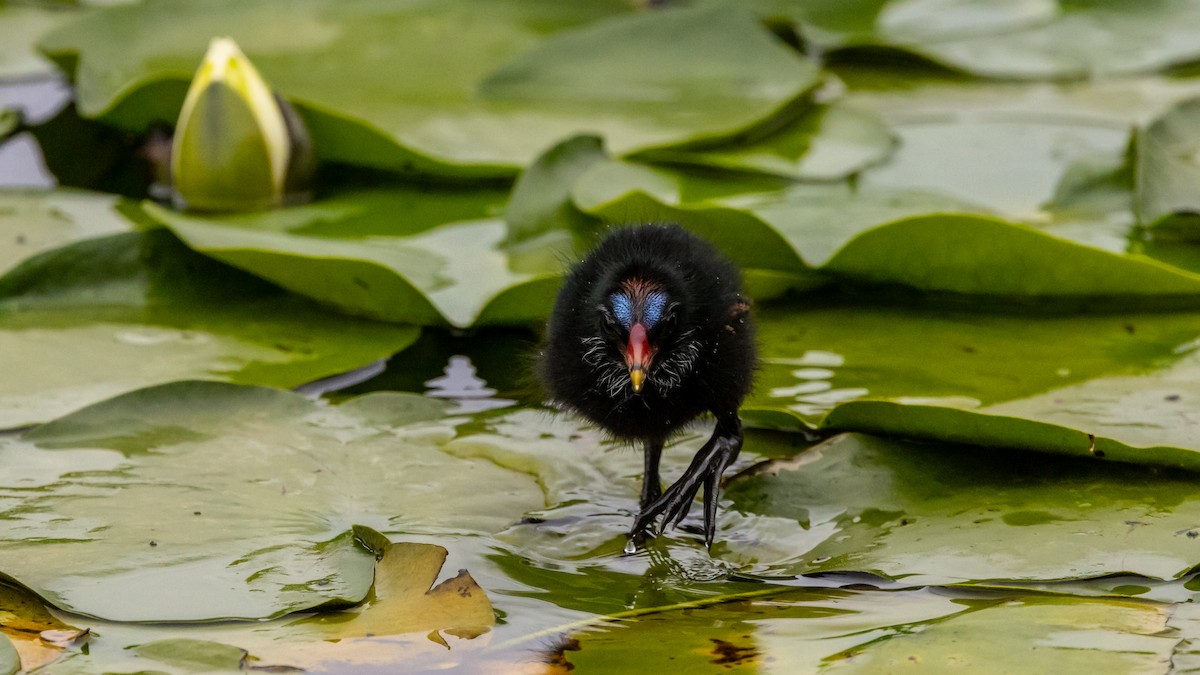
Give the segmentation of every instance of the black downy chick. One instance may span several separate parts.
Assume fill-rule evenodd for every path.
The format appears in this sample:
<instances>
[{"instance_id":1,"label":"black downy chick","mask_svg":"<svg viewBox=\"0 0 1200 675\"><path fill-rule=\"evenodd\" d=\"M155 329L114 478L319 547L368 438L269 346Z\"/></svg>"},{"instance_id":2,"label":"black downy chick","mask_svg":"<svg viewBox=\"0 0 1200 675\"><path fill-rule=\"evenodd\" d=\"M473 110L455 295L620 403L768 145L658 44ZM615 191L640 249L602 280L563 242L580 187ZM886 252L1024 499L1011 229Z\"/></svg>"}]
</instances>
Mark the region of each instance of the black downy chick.
<instances>
[{"instance_id":1,"label":"black downy chick","mask_svg":"<svg viewBox=\"0 0 1200 675\"><path fill-rule=\"evenodd\" d=\"M742 448L742 431L737 409L751 388L756 364L756 346L749 301L742 292L740 271L707 242L675 225L641 225L614 230L569 272L557 298L539 361L539 375L553 400L603 428L617 439L643 443L645 464L640 510L631 530L627 552L634 552L661 514L663 526L684 520L700 487L704 488L704 538L710 548L714 537L720 477ZM662 491L659 475L659 462L666 440L703 413L712 413L717 421L713 433L678 481Z\"/></svg>"}]
</instances>

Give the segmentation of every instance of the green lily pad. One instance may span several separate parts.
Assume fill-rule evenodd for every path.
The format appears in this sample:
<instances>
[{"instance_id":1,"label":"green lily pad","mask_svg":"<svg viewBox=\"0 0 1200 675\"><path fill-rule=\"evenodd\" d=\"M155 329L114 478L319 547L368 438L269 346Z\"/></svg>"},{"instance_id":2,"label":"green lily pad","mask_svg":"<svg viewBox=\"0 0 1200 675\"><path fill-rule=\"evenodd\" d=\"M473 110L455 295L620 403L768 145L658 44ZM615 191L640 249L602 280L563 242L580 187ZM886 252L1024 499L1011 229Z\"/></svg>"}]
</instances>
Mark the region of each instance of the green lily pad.
<instances>
[{"instance_id":1,"label":"green lily pad","mask_svg":"<svg viewBox=\"0 0 1200 675\"><path fill-rule=\"evenodd\" d=\"M1029 226L989 216L963 212L979 209L950 198L926 193L829 185L772 186L759 178L728 181L613 161L591 167L574 187L573 198L580 209L613 222L626 222L629 218L675 220L710 239L744 267L800 274L815 268L824 273L862 283L903 285L920 290L1008 297L1150 296L1195 297L1200 289L1200 276L1139 255L1118 254L1054 237Z\"/></svg>"},{"instance_id":2,"label":"green lily pad","mask_svg":"<svg viewBox=\"0 0 1200 675\"><path fill-rule=\"evenodd\" d=\"M758 139L747 142L743 140L704 149L669 149L645 151L635 155L640 160L771 174L799 180L839 180L858 173L887 159L896 147L896 138L878 115L869 109L839 101L830 104L817 106L783 128Z\"/></svg>"},{"instance_id":3,"label":"green lily pad","mask_svg":"<svg viewBox=\"0 0 1200 675\"><path fill-rule=\"evenodd\" d=\"M1099 81L1085 86L1067 83L959 81L916 69L875 70L852 66L837 71L851 83L850 101L878 112L901 141L888 163L863 174L861 184L878 188L933 191L984 206L999 215L1029 223L1044 232L1116 253L1130 250L1130 230L1136 224L1132 209L1132 166L1124 166L1129 155L1130 131L1160 113L1163 105L1197 96L1197 81L1184 78L1149 77Z\"/></svg>"},{"instance_id":4,"label":"green lily pad","mask_svg":"<svg viewBox=\"0 0 1200 675\"><path fill-rule=\"evenodd\" d=\"M11 2L0 4L0 80L53 76L55 66L36 49L37 42L45 35L64 23L77 17L79 13L69 6L63 5L50 6Z\"/></svg>"},{"instance_id":5,"label":"green lily pad","mask_svg":"<svg viewBox=\"0 0 1200 675\"><path fill-rule=\"evenodd\" d=\"M0 243L0 277L23 260L73 241L133 230L133 224L116 210L120 200L112 195L65 189L52 191L34 190L7 190L0 193Z\"/></svg>"},{"instance_id":6,"label":"green lily pad","mask_svg":"<svg viewBox=\"0 0 1200 675\"><path fill-rule=\"evenodd\" d=\"M1200 19L1200 8L1185 0L1167 0L1147 5L1100 2L1070 2L1062 0L1034 0L1017 3L990 3L955 5L944 0L897 0L886 5L878 17L877 28L885 43L909 49L934 60L982 76L1011 78L1078 79L1148 72L1200 59L1200 48L1184 38L1188 27Z\"/></svg>"},{"instance_id":7,"label":"green lily pad","mask_svg":"<svg viewBox=\"0 0 1200 675\"><path fill-rule=\"evenodd\" d=\"M0 673L7 675L14 675L22 670L22 665L19 653L8 637L0 634Z\"/></svg>"},{"instance_id":8,"label":"green lily pad","mask_svg":"<svg viewBox=\"0 0 1200 675\"><path fill-rule=\"evenodd\" d=\"M1084 461L1016 451L983 451L966 446L921 446L852 434L834 438L794 460L778 460L731 481L727 492L737 510L772 519L788 519L810 533L811 548L781 557L769 541L760 555L753 541L731 541L722 553L762 574L803 574L828 571L861 571L914 584L939 584L991 580L1048 580L1097 577L1125 573L1160 579L1177 578L1193 570L1200 542L1186 535L1200 516L1200 500L1195 497L1192 475L1170 474L1151 467Z\"/></svg>"},{"instance_id":9,"label":"green lily pad","mask_svg":"<svg viewBox=\"0 0 1200 675\"><path fill-rule=\"evenodd\" d=\"M0 573L27 586L60 609L125 621L168 621L271 617L318 606L355 604L365 598L375 570L375 555L358 543L350 526L360 524L389 532L488 533L503 528L513 517L542 503L541 493L529 478L485 463L457 460L439 449L455 433L450 423L438 422L443 406L432 399L400 394L372 394L329 409L286 391L209 382L183 382L142 390L103 402L3 442L0 451L7 470L0 493Z\"/></svg>"},{"instance_id":10,"label":"green lily pad","mask_svg":"<svg viewBox=\"0 0 1200 675\"><path fill-rule=\"evenodd\" d=\"M921 631L912 631L850 652L845 658L830 664L829 673L878 673L905 668L960 669L970 672L1034 671L1060 673L1133 672L1164 672L1177 650L1188 643L1172 631L1170 606L1130 601L1098 600L1028 596L925 625Z\"/></svg>"},{"instance_id":11,"label":"green lily pad","mask_svg":"<svg viewBox=\"0 0 1200 675\"><path fill-rule=\"evenodd\" d=\"M626 3L597 1L567 5L551 2L419 2L400 5L379 0L242 3L229 0L204 3L172 2L110 8L54 32L40 46L60 63L73 67L81 113L136 129L155 119L175 119L183 88L211 35L232 35L276 89L295 102L307 121L322 159L384 168L463 176L511 175L556 141L582 133L599 133L617 154L732 135L767 121L818 82L817 65L777 42L748 12L723 7L629 15ZM136 31L136 40L112 41L110 35L129 32L131 25L154 28Z\"/></svg>"},{"instance_id":12,"label":"green lily pad","mask_svg":"<svg viewBox=\"0 0 1200 675\"><path fill-rule=\"evenodd\" d=\"M1200 160L1196 157L1200 151L1200 99L1191 99L1177 105L1138 133L1136 147L1136 196L1135 203L1139 220L1146 225L1153 225L1170 216L1176 215L1194 218L1200 216L1200 199L1196 194L1200 186Z\"/></svg>"},{"instance_id":13,"label":"green lily pad","mask_svg":"<svg viewBox=\"0 0 1200 675\"><path fill-rule=\"evenodd\" d=\"M505 244L515 269L554 269L562 260L574 258L582 243L590 239L593 220L576 209L570 198L571 188L580 175L593 165L607 159L600 139L593 136L580 136L565 140L543 153L516 181L504 213L508 231Z\"/></svg>"},{"instance_id":14,"label":"green lily pad","mask_svg":"<svg viewBox=\"0 0 1200 675\"><path fill-rule=\"evenodd\" d=\"M1183 411L1197 393L1189 378L1196 368L1195 341L1200 332L1200 317L1195 312L1105 315L1000 315L961 311L852 305L797 309L766 307L758 312L764 363L756 391L742 410L752 424L777 428L820 428L863 431L924 439L1046 451L1143 463L1200 468L1197 427Z\"/></svg>"},{"instance_id":15,"label":"green lily pad","mask_svg":"<svg viewBox=\"0 0 1200 675\"><path fill-rule=\"evenodd\" d=\"M572 633L568 648L559 652L561 658L583 672L644 672L658 670L693 673L760 672L774 664L785 664L790 672L819 672L850 648L870 649L905 632L902 626L949 620L970 608L952 600L926 591L884 592L806 589L774 594L765 598L750 597L712 604L686 603L659 611L624 617L622 623L600 624Z\"/></svg>"},{"instance_id":16,"label":"green lily pad","mask_svg":"<svg viewBox=\"0 0 1200 675\"><path fill-rule=\"evenodd\" d=\"M208 379L289 387L360 367L408 347L418 336L418 328L344 318L237 271L190 252L164 230L88 239L33 257L0 278L0 368L7 374L0 382L0 429L42 422L103 399L144 386L188 378Z\"/></svg>"},{"instance_id":17,"label":"green lily pad","mask_svg":"<svg viewBox=\"0 0 1200 675\"><path fill-rule=\"evenodd\" d=\"M756 0L751 4L761 15L798 21L803 35L826 49L873 46L893 47L978 76L1004 78L1079 79L1150 72L1200 59L1200 48L1187 38L1190 27L1200 20L1200 9L1186 0L1167 0L1151 3L1073 2L1066 0L1026 0L1019 2L959 2L944 0L861 0L833 3L804 0Z\"/></svg>"},{"instance_id":18,"label":"green lily pad","mask_svg":"<svg viewBox=\"0 0 1200 675\"><path fill-rule=\"evenodd\" d=\"M209 641L184 638L178 638L152 642L136 646L131 650L140 657L162 663L184 672L241 671L245 670L248 652L237 647Z\"/></svg>"},{"instance_id":19,"label":"green lily pad","mask_svg":"<svg viewBox=\"0 0 1200 675\"><path fill-rule=\"evenodd\" d=\"M492 189L467 190L400 187L336 195L312 204L268 212L224 215L195 215L179 213L150 203L143 205L147 216L170 228L193 249L297 292L354 314L390 321L464 327L480 324L522 324L547 316L558 284L559 266L557 260L544 260L541 269L514 271L504 250L506 223L493 215L503 205L504 192Z\"/></svg>"}]
</instances>

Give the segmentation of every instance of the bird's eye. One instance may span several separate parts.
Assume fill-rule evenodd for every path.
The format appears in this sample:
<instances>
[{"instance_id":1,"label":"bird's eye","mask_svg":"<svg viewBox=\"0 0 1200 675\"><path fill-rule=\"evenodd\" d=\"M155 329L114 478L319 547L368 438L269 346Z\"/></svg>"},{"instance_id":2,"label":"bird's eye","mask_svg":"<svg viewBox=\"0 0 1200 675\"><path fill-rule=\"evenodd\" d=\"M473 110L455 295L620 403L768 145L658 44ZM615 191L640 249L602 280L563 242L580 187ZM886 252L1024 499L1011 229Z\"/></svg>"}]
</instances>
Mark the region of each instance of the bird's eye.
<instances>
[{"instance_id":1,"label":"bird's eye","mask_svg":"<svg viewBox=\"0 0 1200 675\"><path fill-rule=\"evenodd\" d=\"M610 340L619 340L624 331L619 322L610 309L606 306L602 304L598 308L599 313L602 318L601 326L600 327L603 334Z\"/></svg>"}]
</instances>

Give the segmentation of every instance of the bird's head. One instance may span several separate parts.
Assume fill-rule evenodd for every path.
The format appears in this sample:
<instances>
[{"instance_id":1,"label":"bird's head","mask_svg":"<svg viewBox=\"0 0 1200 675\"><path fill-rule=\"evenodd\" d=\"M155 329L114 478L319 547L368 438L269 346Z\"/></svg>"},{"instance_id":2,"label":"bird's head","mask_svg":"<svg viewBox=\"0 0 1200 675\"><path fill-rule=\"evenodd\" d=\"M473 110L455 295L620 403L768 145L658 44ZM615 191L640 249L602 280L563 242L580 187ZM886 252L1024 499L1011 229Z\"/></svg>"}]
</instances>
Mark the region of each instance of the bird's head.
<instances>
[{"instance_id":1,"label":"bird's head","mask_svg":"<svg viewBox=\"0 0 1200 675\"><path fill-rule=\"evenodd\" d=\"M678 322L679 305L663 284L638 277L622 279L600 302L598 309L602 319L602 332L607 343L618 353L622 353L633 392L641 394L650 369L662 345Z\"/></svg>"}]
</instances>

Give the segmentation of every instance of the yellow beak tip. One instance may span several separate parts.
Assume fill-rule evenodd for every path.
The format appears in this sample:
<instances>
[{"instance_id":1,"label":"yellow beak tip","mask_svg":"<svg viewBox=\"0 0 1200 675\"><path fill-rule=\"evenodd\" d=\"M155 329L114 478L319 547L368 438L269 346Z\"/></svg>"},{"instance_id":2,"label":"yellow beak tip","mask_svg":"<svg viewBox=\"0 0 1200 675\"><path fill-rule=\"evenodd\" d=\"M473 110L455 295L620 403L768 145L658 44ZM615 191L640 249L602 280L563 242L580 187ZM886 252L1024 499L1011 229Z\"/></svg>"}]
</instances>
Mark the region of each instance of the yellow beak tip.
<instances>
[{"instance_id":1,"label":"yellow beak tip","mask_svg":"<svg viewBox=\"0 0 1200 675\"><path fill-rule=\"evenodd\" d=\"M643 387L645 378L645 372L640 369L634 369L630 371L630 376L633 392L639 394Z\"/></svg>"}]
</instances>

